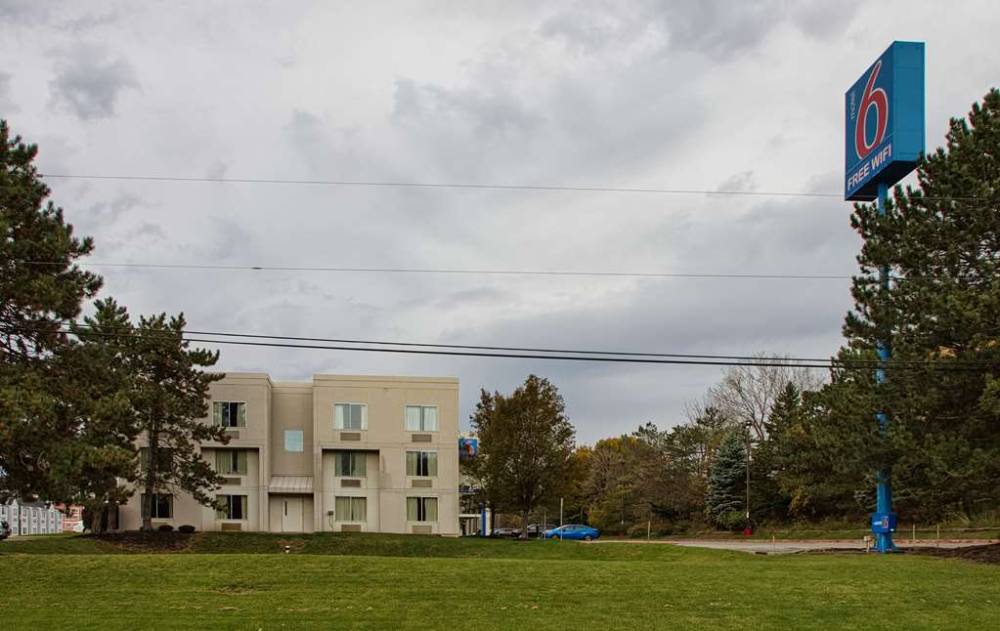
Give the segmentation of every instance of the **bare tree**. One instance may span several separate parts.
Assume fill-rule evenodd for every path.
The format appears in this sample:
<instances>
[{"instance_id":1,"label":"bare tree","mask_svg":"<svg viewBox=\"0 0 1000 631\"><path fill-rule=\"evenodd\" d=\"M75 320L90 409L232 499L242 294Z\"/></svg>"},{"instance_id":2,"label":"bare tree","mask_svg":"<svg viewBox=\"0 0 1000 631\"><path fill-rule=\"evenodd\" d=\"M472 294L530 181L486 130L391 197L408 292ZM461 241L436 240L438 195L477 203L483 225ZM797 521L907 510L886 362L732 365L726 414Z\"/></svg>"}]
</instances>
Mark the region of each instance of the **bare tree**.
<instances>
[{"instance_id":1,"label":"bare tree","mask_svg":"<svg viewBox=\"0 0 1000 631\"><path fill-rule=\"evenodd\" d=\"M767 434L767 423L774 402L790 382L801 391L816 390L824 381L822 374L813 369L787 365L756 366L746 365L735 366L727 369L721 382L709 390L706 404L717 408L728 418L741 425L749 427L756 441L763 441ZM757 359L782 360L787 358L773 355L756 354Z\"/></svg>"}]
</instances>

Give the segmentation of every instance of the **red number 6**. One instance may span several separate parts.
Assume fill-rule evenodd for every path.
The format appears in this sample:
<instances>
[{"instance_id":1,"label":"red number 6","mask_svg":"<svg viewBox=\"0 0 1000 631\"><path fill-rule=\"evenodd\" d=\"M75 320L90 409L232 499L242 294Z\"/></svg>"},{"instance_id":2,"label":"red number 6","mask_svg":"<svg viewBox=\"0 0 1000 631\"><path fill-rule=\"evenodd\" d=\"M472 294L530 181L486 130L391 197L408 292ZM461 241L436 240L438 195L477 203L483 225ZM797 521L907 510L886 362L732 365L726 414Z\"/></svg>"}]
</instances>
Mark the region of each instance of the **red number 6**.
<instances>
[{"instance_id":1,"label":"red number 6","mask_svg":"<svg viewBox=\"0 0 1000 631\"><path fill-rule=\"evenodd\" d=\"M855 149L859 159L863 159L883 140L887 128L889 107L886 92L881 88L873 88L882 64L880 59L874 66L868 79L859 109L855 127ZM866 126L868 109L872 106L876 106L877 122L876 133L871 143L867 143L867 131Z\"/></svg>"}]
</instances>

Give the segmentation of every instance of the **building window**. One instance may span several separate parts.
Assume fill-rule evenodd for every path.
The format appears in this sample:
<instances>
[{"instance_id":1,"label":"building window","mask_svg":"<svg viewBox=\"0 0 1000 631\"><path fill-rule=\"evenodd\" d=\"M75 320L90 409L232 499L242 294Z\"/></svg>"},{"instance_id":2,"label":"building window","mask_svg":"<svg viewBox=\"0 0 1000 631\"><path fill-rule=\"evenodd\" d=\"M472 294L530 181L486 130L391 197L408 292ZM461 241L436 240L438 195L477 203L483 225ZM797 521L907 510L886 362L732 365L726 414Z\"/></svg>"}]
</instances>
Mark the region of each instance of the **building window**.
<instances>
[{"instance_id":1,"label":"building window","mask_svg":"<svg viewBox=\"0 0 1000 631\"><path fill-rule=\"evenodd\" d=\"M335 406L335 429L342 430L367 430L367 406L363 404L347 403L337 403Z\"/></svg>"},{"instance_id":2,"label":"building window","mask_svg":"<svg viewBox=\"0 0 1000 631\"><path fill-rule=\"evenodd\" d=\"M343 497L339 496L335 498L335 520L338 522L365 522L367 519L367 500L363 497Z\"/></svg>"},{"instance_id":3,"label":"building window","mask_svg":"<svg viewBox=\"0 0 1000 631\"><path fill-rule=\"evenodd\" d=\"M152 497L152 508L151 517L155 519L171 519L173 514L172 507L172 495L166 494L154 494ZM147 506L150 504L148 494L141 494L141 503L142 515L146 515Z\"/></svg>"},{"instance_id":4,"label":"building window","mask_svg":"<svg viewBox=\"0 0 1000 631\"><path fill-rule=\"evenodd\" d=\"M216 469L219 474L228 475L247 475L247 452L244 450L216 450Z\"/></svg>"},{"instance_id":5,"label":"building window","mask_svg":"<svg viewBox=\"0 0 1000 631\"><path fill-rule=\"evenodd\" d=\"M408 451L406 454L406 472L407 476L416 477L436 477L438 472L437 453L424 451Z\"/></svg>"},{"instance_id":6,"label":"building window","mask_svg":"<svg viewBox=\"0 0 1000 631\"><path fill-rule=\"evenodd\" d=\"M246 520L248 517L248 501L246 495L217 495L217 516L220 519L235 520Z\"/></svg>"},{"instance_id":7,"label":"building window","mask_svg":"<svg viewBox=\"0 0 1000 631\"><path fill-rule=\"evenodd\" d=\"M343 451L339 451L334 454L335 464L335 476L340 477L349 477L362 478L366 476L366 454L362 452Z\"/></svg>"},{"instance_id":8,"label":"building window","mask_svg":"<svg viewBox=\"0 0 1000 631\"><path fill-rule=\"evenodd\" d=\"M415 431L432 432L437 431L437 416L438 408L435 406L406 406L406 431Z\"/></svg>"},{"instance_id":9,"label":"building window","mask_svg":"<svg viewBox=\"0 0 1000 631\"><path fill-rule=\"evenodd\" d=\"M304 445L303 430L285 430L284 435L285 451L290 452L304 452Z\"/></svg>"},{"instance_id":10,"label":"building window","mask_svg":"<svg viewBox=\"0 0 1000 631\"><path fill-rule=\"evenodd\" d=\"M433 497L407 497L407 520L417 522L437 522L437 517L438 499Z\"/></svg>"},{"instance_id":11,"label":"building window","mask_svg":"<svg viewBox=\"0 0 1000 631\"><path fill-rule=\"evenodd\" d=\"M218 401L213 403L213 417L215 426L230 427L246 427L246 403L242 402L226 402Z\"/></svg>"}]
</instances>

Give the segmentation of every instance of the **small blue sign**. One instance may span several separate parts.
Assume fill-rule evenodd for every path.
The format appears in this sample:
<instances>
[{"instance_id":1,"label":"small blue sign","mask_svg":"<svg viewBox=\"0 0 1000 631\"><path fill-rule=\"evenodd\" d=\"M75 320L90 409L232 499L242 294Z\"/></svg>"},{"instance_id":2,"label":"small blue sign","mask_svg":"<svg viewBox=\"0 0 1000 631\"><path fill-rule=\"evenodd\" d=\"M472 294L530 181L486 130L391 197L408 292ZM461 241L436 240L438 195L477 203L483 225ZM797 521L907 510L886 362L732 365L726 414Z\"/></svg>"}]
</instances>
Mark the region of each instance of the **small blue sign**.
<instances>
[{"instance_id":1,"label":"small blue sign","mask_svg":"<svg viewBox=\"0 0 1000 631\"><path fill-rule=\"evenodd\" d=\"M924 44L920 42L905 42L895 41L845 94L846 127L845 201L870 201L876 198L879 184L893 185L915 168L917 160L924 150Z\"/></svg>"},{"instance_id":2,"label":"small blue sign","mask_svg":"<svg viewBox=\"0 0 1000 631\"><path fill-rule=\"evenodd\" d=\"M462 437L459 440L459 452L460 460L469 460L475 458L478 453L478 438Z\"/></svg>"},{"instance_id":3,"label":"small blue sign","mask_svg":"<svg viewBox=\"0 0 1000 631\"><path fill-rule=\"evenodd\" d=\"M897 527L897 517L896 513L875 513L871 515L872 532L876 534L887 534L895 532Z\"/></svg>"}]
</instances>

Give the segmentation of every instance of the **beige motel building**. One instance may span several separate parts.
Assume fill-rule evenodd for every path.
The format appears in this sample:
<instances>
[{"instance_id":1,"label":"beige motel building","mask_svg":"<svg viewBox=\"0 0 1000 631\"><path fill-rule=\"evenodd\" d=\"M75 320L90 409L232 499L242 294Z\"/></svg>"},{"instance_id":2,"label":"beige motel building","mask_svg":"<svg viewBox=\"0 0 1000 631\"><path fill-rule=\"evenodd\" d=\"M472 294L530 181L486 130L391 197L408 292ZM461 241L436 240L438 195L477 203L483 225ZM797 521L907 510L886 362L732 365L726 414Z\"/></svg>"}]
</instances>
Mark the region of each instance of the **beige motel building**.
<instances>
[{"instance_id":1,"label":"beige motel building","mask_svg":"<svg viewBox=\"0 0 1000 631\"><path fill-rule=\"evenodd\" d=\"M162 524L194 526L198 531L243 531L288 532L347 531L459 535L458 379L450 378L316 375L308 382L276 382L265 373L228 373L224 379L211 385L209 415L203 422L224 426L231 440L226 444L208 442L201 445L202 457L215 466L225 482L216 496L225 509L205 507L184 493L161 493L149 498L138 490L119 511L119 527L130 531L141 527L141 503L153 501L154 528Z\"/></svg>"}]
</instances>

